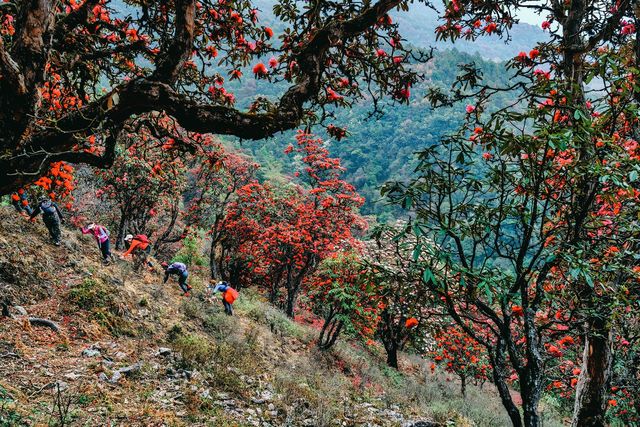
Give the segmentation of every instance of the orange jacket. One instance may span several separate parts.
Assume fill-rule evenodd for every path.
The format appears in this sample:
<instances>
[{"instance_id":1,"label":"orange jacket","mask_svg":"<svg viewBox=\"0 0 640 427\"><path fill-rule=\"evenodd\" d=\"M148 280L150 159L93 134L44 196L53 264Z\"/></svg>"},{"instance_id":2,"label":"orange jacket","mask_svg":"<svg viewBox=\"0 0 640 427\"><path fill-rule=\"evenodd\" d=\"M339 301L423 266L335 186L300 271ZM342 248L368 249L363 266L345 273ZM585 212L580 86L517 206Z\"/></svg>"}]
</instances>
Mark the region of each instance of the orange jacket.
<instances>
[{"instance_id":1,"label":"orange jacket","mask_svg":"<svg viewBox=\"0 0 640 427\"><path fill-rule=\"evenodd\" d=\"M122 256L126 256L130 254L137 248L141 250L146 250L149 245L149 243L147 242L143 242L139 240L133 239L129 248Z\"/></svg>"}]
</instances>

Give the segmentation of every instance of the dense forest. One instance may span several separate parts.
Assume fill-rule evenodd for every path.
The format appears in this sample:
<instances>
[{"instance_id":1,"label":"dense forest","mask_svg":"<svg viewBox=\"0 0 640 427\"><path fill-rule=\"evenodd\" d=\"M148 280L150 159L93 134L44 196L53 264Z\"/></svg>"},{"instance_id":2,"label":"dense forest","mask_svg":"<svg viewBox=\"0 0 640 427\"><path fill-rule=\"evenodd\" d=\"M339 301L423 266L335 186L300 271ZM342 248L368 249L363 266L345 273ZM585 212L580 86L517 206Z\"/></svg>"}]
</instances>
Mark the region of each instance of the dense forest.
<instances>
[{"instance_id":1,"label":"dense forest","mask_svg":"<svg viewBox=\"0 0 640 427\"><path fill-rule=\"evenodd\" d=\"M425 77L412 91L413 102L383 109L382 116L372 116L373 110L371 104L365 99L356 101L350 109L338 109L330 121L346 128L348 136L341 140L331 139L322 129L318 129L327 139L327 145L332 155L341 159L346 170L345 179L354 185L366 201L362 208L363 215L374 215L382 222L388 222L401 213L380 198L380 187L389 180L402 180L410 178L418 163L417 152L436 143L444 136L457 130L465 116L465 104L459 103L452 107L434 108L426 97L427 89L435 87L446 89L452 85L466 64L473 64L482 70L483 81L494 86L506 85L510 78L504 64L484 60L479 54L473 56L454 49L434 52L433 59L424 64L415 64L415 70ZM294 140L294 132L275 136L259 144L250 142L240 143L242 147L252 154L263 167L262 173L271 178L290 170L291 160L283 156L284 149ZM233 91L242 99L252 99L258 96L275 97L281 88L267 82L249 79ZM494 97L492 108L501 108L509 99L509 93Z\"/></svg>"}]
</instances>

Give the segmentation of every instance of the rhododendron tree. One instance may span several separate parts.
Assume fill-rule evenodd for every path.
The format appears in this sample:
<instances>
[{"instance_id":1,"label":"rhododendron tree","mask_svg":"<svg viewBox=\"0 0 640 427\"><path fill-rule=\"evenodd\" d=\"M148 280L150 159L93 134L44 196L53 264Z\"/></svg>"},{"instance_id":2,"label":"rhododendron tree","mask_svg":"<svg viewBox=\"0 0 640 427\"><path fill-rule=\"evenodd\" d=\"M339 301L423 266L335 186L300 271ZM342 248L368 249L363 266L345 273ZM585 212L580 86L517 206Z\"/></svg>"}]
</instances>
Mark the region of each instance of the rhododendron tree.
<instances>
[{"instance_id":1,"label":"rhododendron tree","mask_svg":"<svg viewBox=\"0 0 640 427\"><path fill-rule=\"evenodd\" d=\"M247 139L261 139L323 116L310 113L329 102L326 89L331 87L346 101L359 98L364 90L376 100L388 95L392 96L416 81L417 76L404 61L394 61L392 57L409 57L397 30L387 13L396 8L406 9L410 2L406 0L379 0L375 2L323 2L312 8L304 3L282 0L273 5L276 18L285 30L280 35L260 23L260 12L251 0L178 0L140 4L133 2L125 4L111 0L59 1L8 1L0 9L0 193L8 194L45 174L51 163L62 161L107 167L112 164L118 136L131 119L154 112L163 112L172 117L187 131L231 135ZM235 96L224 87L225 79L240 80L246 67L251 67L256 76L274 82L287 82L288 88L276 98L262 102L259 110L248 111L235 107ZM354 81L364 77L368 84L339 88L335 83L343 78ZM393 55L378 56L376 51L394 39ZM277 59L268 67L259 60L267 53ZM94 137L95 147L86 151L83 141Z\"/></svg>"},{"instance_id":2,"label":"rhododendron tree","mask_svg":"<svg viewBox=\"0 0 640 427\"><path fill-rule=\"evenodd\" d=\"M96 197L113 206L116 216L112 225L116 230L115 239L116 248L121 248L126 234L151 234L150 223L158 214L171 217L170 210L160 208L173 206L181 202L187 168L179 151L162 148L167 143L145 133L139 134L123 132L121 136L122 145L117 148L113 168L97 171L98 185Z\"/></svg>"},{"instance_id":3,"label":"rhododendron tree","mask_svg":"<svg viewBox=\"0 0 640 427\"><path fill-rule=\"evenodd\" d=\"M414 344L418 352L423 353L424 339L429 331L428 322L433 313L428 288L416 277L420 267L418 262L422 254L415 250L415 240L410 236L399 236L408 225L399 223L394 226L377 226L372 232L370 238L366 243L365 258L368 265L369 279L375 282L380 294L379 314L380 318L376 332L376 336L383 344L387 356L386 361L389 366L398 369L398 352L403 351L408 344Z\"/></svg>"},{"instance_id":4,"label":"rhododendron tree","mask_svg":"<svg viewBox=\"0 0 640 427\"><path fill-rule=\"evenodd\" d=\"M441 327L433 336L435 343L435 348L427 354L438 364L443 366L446 371L457 375L460 381L461 393L466 398L467 379L472 378L477 382L482 383L487 380L487 376L490 370L486 354L486 349L454 324Z\"/></svg>"},{"instance_id":5,"label":"rhododendron tree","mask_svg":"<svg viewBox=\"0 0 640 427\"><path fill-rule=\"evenodd\" d=\"M343 331L357 336L365 342L373 338L379 317L379 312L384 306L379 290L376 286L376 282L370 278L365 264L361 256L354 250L331 254L321 262L315 274L306 282L307 294L314 312L324 319L318 340L319 348L325 350L331 348Z\"/></svg>"},{"instance_id":6,"label":"rhododendron tree","mask_svg":"<svg viewBox=\"0 0 640 427\"><path fill-rule=\"evenodd\" d=\"M208 235L211 242L209 260L209 265L212 279L225 280L236 283L222 266L223 261L233 247L230 241L225 242L225 235L223 223L231 203L235 201L237 191L254 180L259 165L245 156L235 152L226 150L220 146L216 146L216 155L205 161L197 164L191 172L190 189L186 209L186 221L191 226L197 226L208 230Z\"/></svg>"},{"instance_id":7,"label":"rhododendron tree","mask_svg":"<svg viewBox=\"0 0 640 427\"><path fill-rule=\"evenodd\" d=\"M291 146L285 151L300 153L304 171L300 178L306 183L306 187L291 185L286 188L276 188L270 183L261 184L256 182L243 187L237 193L237 199L230 207L224 221L225 239L235 245L234 254L226 260L238 269L238 263L245 264L252 273L254 280L269 291L271 301L280 303L290 318L294 316L295 305L304 279L313 273L321 261L331 253L354 244L354 231L367 227L356 211L364 201L355 191L353 186L340 179L342 171L339 159L331 158L322 141L300 131L296 140L296 147ZM284 299L280 301L282 287L285 292Z\"/></svg>"},{"instance_id":8,"label":"rhododendron tree","mask_svg":"<svg viewBox=\"0 0 640 427\"><path fill-rule=\"evenodd\" d=\"M386 190L392 199L415 212L417 225L411 231L434 242L420 249L428 255L422 277L456 324L487 349L494 379L513 425L539 426L538 409L551 361L566 356L556 337L570 327L580 330L578 341L585 345L576 390L573 425L603 425L607 408L612 361L613 318L630 303L627 291L634 281L632 256L637 253L638 177L637 137L638 117L634 103L638 101L638 45L628 24L638 19L632 2L508 2L463 0L447 3L438 32L440 39L473 38L493 33L506 36L517 19L517 8L530 8L547 16L548 39L507 63L514 77L510 87L496 87L483 83L480 71L472 64L465 65L450 92L435 88L428 95L435 106L462 101L472 106L460 131L420 154L421 164L414 182L389 185ZM494 94L509 90L514 106L493 112L486 110ZM521 409L512 400L505 379L514 373L523 401ZM586 84L597 79L602 89L594 92ZM487 327L480 333L470 324L483 324Z\"/></svg>"}]
</instances>

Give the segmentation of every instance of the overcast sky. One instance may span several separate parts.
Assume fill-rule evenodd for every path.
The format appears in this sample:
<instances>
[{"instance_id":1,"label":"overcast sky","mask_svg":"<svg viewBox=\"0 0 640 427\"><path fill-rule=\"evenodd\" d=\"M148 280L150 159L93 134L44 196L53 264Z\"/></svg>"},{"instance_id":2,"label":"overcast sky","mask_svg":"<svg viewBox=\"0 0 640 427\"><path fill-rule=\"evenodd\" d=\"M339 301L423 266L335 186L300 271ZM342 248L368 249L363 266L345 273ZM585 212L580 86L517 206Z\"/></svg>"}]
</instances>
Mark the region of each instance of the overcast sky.
<instances>
[{"instance_id":1,"label":"overcast sky","mask_svg":"<svg viewBox=\"0 0 640 427\"><path fill-rule=\"evenodd\" d=\"M538 26L545 20L545 16L536 14L536 13L529 9L521 9L517 15L519 19L523 22Z\"/></svg>"}]
</instances>

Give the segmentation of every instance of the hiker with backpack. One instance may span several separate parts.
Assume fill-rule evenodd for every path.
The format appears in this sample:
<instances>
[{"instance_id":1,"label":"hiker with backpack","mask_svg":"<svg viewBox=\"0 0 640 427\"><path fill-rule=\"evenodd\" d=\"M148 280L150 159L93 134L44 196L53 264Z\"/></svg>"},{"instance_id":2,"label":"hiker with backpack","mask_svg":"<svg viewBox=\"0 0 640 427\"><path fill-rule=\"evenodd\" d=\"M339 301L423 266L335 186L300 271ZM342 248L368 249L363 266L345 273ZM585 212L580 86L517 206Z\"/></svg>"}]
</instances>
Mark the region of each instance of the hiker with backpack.
<instances>
[{"instance_id":1,"label":"hiker with backpack","mask_svg":"<svg viewBox=\"0 0 640 427\"><path fill-rule=\"evenodd\" d=\"M180 287L184 293L184 296L189 296L189 290L192 290L191 286L187 285L188 273L187 268L185 264L179 262L175 262L169 265L168 263L164 262L160 265L165 269L165 275L163 283L167 283L170 275L178 275L178 283Z\"/></svg>"},{"instance_id":2,"label":"hiker with backpack","mask_svg":"<svg viewBox=\"0 0 640 427\"><path fill-rule=\"evenodd\" d=\"M60 224L64 222L64 218L57 204L47 197L41 199L36 207L30 215L30 220L33 221L38 214L42 213L43 221L49 232L52 241L56 246L60 246L61 242L61 237Z\"/></svg>"},{"instance_id":3,"label":"hiker with backpack","mask_svg":"<svg viewBox=\"0 0 640 427\"><path fill-rule=\"evenodd\" d=\"M107 265L109 264L113 257L110 250L110 234L107 228L103 226L94 223L90 223L86 227L82 227L81 230L83 234L92 234L95 238L102 255L104 264Z\"/></svg>"},{"instance_id":4,"label":"hiker with backpack","mask_svg":"<svg viewBox=\"0 0 640 427\"><path fill-rule=\"evenodd\" d=\"M135 270L139 270L141 266L145 264L150 267L154 267L152 263L148 261L148 257L151 251L151 245L147 236L143 234L138 234L134 236L129 234L123 239L128 246L128 250L120 257L124 259L128 255L132 255Z\"/></svg>"},{"instance_id":5,"label":"hiker with backpack","mask_svg":"<svg viewBox=\"0 0 640 427\"><path fill-rule=\"evenodd\" d=\"M232 306L238 296L238 291L233 288L226 282L222 281L215 285L215 288L213 285L209 285L208 290L211 294L215 294L217 292L222 292L222 301L224 308L226 314L230 316L233 315L233 308Z\"/></svg>"}]
</instances>

